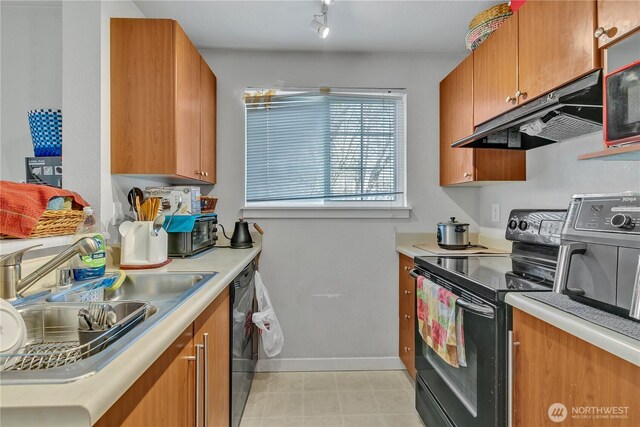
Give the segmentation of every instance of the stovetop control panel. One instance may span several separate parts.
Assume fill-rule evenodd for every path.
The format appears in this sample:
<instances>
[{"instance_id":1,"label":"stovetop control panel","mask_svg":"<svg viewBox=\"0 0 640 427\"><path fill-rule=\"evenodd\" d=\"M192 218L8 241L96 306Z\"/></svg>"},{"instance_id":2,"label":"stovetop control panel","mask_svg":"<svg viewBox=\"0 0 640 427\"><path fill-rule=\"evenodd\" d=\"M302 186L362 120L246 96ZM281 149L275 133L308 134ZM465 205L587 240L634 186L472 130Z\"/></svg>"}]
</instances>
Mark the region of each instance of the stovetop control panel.
<instances>
[{"instance_id":1,"label":"stovetop control panel","mask_svg":"<svg viewBox=\"0 0 640 427\"><path fill-rule=\"evenodd\" d=\"M511 241L536 244L559 246L560 242L560 237L567 211L565 210L512 210L510 215L505 234L505 238Z\"/></svg>"},{"instance_id":2,"label":"stovetop control panel","mask_svg":"<svg viewBox=\"0 0 640 427\"><path fill-rule=\"evenodd\" d=\"M570 205L567 222L567 226L582 231L634 234L640 234L640 193L627 193L612 195L595 195L575 196Z\"/></svg>"}]
</instances>

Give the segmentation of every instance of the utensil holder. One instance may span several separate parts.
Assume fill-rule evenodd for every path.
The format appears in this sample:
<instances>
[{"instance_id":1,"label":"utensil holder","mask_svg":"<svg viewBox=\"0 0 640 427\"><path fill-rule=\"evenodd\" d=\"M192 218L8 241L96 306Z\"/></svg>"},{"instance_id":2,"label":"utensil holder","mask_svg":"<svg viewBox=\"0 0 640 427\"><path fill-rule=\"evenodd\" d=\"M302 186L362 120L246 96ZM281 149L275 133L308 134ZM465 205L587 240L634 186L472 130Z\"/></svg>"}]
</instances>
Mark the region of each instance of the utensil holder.
<instances>
[{"instance_id":1,"label":"utensil holder","mask_svg":"<svg viewBox=\"0 0 640 427\"><path fill-rule=\"evenodd\" d=\"M121 256L121 264L128 265L142 266L162 263L166 261L168 257L168 237L165 229L160 229L157 235L154 233L152 221L135 221L130 224L122 235Z\"/></svg>"}]
</instances>

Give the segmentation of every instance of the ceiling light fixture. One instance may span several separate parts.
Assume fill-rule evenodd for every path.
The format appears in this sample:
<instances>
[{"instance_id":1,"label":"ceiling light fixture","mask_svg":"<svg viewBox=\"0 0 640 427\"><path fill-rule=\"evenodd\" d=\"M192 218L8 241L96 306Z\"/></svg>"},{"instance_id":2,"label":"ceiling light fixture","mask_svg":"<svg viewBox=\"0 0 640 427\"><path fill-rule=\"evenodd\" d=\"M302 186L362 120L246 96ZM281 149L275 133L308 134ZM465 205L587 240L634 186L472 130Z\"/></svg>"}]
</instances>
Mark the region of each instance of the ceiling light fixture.
<instances>
[{"instance_id":1,"label":"ceiling light fixture","mask_svg":"<svg viewBox=\"0 0 640 427\"><path fill-rule=\"evenodd\" d=\"M321 14L315 15L313 20L311 22L310 26L313 31L317 33L320 38L324 39L328 36L330 29L328 25L328 17L327 19L328 11L328 7L334 0L322 0Z\"/></svg>"}]
</instances>

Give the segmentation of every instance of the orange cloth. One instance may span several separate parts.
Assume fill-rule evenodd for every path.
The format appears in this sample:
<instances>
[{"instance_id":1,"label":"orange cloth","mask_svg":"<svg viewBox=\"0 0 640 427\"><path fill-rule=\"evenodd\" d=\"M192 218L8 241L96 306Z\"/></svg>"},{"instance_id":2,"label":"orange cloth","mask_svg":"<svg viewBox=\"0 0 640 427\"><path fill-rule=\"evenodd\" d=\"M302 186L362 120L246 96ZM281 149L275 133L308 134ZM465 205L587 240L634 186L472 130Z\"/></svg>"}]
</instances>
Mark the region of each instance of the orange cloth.
<instances>
[{"instance_id":1,"label":"orange cloth","mask_svg":"<svg viewBox=\"0 0 640 427\"><path fill-rule=\"evenodd\" d=\"M43 185L17 183L8 181L0 181L0 234L21 238L25 238L29 236L46 209L48 203L51 198L59 196L73 197L75 207L84 207L89 205L81 196L74 192L54 187Z\"/></svg>"}]
</instances>

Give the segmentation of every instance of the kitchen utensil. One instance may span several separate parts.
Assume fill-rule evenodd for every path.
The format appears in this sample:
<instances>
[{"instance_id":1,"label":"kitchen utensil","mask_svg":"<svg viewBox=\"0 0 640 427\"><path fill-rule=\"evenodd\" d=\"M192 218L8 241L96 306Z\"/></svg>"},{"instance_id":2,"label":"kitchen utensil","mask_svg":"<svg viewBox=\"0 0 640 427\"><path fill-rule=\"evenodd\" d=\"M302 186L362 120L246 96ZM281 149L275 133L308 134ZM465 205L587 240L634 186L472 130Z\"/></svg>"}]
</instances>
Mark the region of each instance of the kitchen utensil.
<instances>
[{"instance_id":1,"label":"kitchen utensil","mask_svg":"<svg viewBox=\"0 0 640 427\"><path fill-rule=\"evenodd\" d=\"M235 222L234 231L230 240L230 247L238 249L251 248L253 245L253 241L251 235L249 231L249 223L243 220L243 218L239 218L239 221ZM261 235L265 233L260 226L253 222L254 227ZM223 226L219 224L222 229L225 238L229 239Z\"/></svg>"},{"instance_id":2,"label":"kitchen utensil","mask_svg":"<svg viewBox=\"0 0 640 427\"><path fill-rule=\"evenodd\" d=\"M122 237L120 262L122 266L135 266L144 267L163 263L167 261L168 247L168 237L167 233L164 229L160 228L156 234L154 230L154 222L150 221L136 221L131 224L130 230Z\"/></svg>"},{"instance_id":3,"label":"kitchen utensil","mask_svg":"<svg viewBox=\"0 0 640 427\"><path fill-rule=\"evenodd\" d=\"M179 211L182 206L182 198L180 195L178 201L176 208L171 215L166 228L168 231L173 219L174 215Z\"/></svg>"},{"instance_id":4,"label":"kitchen utensil","mask_svg":"<svg viewBox=\"0 0 640 427\"><path fill-rule=\"evenodd\" d=\"M136 199L138 198L142 200L144 199L144 195L141 189L136 187L134 187L129 191L128 196L128 201L133 211L137 214L136 205Z\"/></svg>"},{"instance_id":5,"label":"kitchen utensil","mask_svg":"<svg viewBox=\"0 0 640 427\"><path fill-rule=\"evenodd\" d=\"M440 247L448 249L463 249L470 246L469 239L469 231L468 233L469 224L465 223L460 223L455 220L455 217L451 217L449 222L444 223L442 222L437 224L437 242Z\"/></svg>"},{"instance_id":6,"label":"kitchen utensil","mask_svg":"<svg viewBox=\"0 0 640 427\"><path fill-rule=\"evenodd\" d=\"M27 330L25 322L19 312L7 301L3 299L0 299L0 353L13 353L24 347L27 339Z\"/></svg>"},{"instance_id":7,"label":"kitchen utensil","mask_svg":"<svg viewBox=\"0 0 640 427\"><path fill-rule=\"evenodd\" d=\"M165 216L161 214L162 215L157 216L154 221L153 224L153 232L155 236L158 236L160 230L161 230L165 220Z\"/></svg>"}]
</instances>

